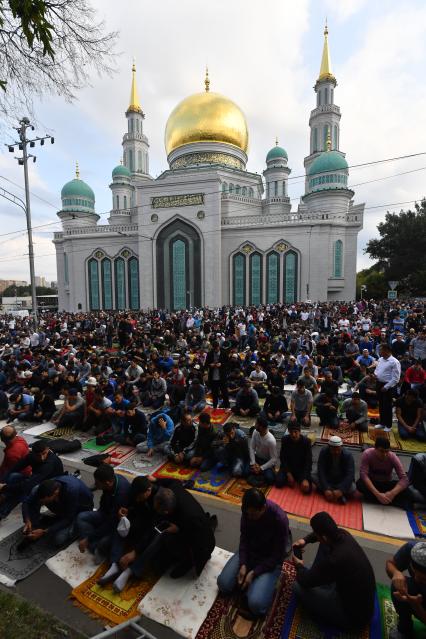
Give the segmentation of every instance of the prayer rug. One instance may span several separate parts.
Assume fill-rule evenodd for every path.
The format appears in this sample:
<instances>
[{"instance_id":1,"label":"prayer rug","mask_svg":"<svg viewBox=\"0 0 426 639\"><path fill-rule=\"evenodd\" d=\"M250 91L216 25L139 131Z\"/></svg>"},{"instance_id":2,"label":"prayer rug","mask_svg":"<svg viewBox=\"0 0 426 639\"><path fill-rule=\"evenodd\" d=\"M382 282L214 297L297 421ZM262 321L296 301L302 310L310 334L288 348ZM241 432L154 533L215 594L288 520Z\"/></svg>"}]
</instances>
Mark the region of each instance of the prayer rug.
<instances>
[{"instance_id":1,"label":"prayer rug","mask_svg":"<svg viewBox=\"0 0 426 639\"><path fill-rule=\"evenodd\" d=\"M43 435L48 432L51 431L54 425L50 422L46 422L46 423L36 425L26 429L23 431L24 435L30 435L34 436L34 437Z\"/></svg>"},{"instance_id":2,"label":"prayer rug","mask_svg":"<svg viewBox=\"0 0 426 639\"><path fill-rule=\"evenodd\" d=\"M108 463L114 466L118 466L121 464L137 455L135 447L124 445L120 445L116 444L105 450L105 453L109 455L110 459L109 458Z\"/></svg>"},{"instance_id":3,"label":"prayer rug","mask_svg":"<svg viewBox=\"0 0 426 639\"><path fill-rule=\"evenodd\" d=\"M158 478L177 479L181 481L185 481L193 478L195 474L199 472L197 468L191 468L180 465L178 465L173 462L165 462L156 472L155 470L154 476Z\"/></svg>"},{"instance_id":4,"label":"prayer rug","mask_svg":"<svg viewBox=\"0 0 426 639\"><path fill-rule=\"evenodd\" d=\"M285 511L296 515L308 518L310 517L312 511L314 500L314 494L306 495L304 494L297 488L292 489L287 487L281 488L272 487L272 488L267 498L279 505Z\"/></svg>"},{"instance_id":5,"label":"prayer rug","mask_svg":"<svg viewBox=\"0 0 426 639\"><path fill-rule=\"evenodd\" d=\"M368 408L368 418L371 419L377 419L377 421L380 417L379 409L377 408Z\"/></svg>"},{"instance_id":6,"label":"prayer rug","mask_svg":"<svg viewBox=\"0 0 426 639\"><path fill-rule=\"evenodd\" d=\"M404 452L415 453L426 453L426 442L422 442L413 438L414 439L402 439L399 435L397 430L395 427L395 439L399 446Z\"/></svg>"},{"instance_id":7,"label":"prayer rug","mask_svg":"<svg viewBox=\"0 0 426 639\"><path fill-rule=\"evenodd\" d=\"M342 422L338 428L331 428L327 426L324 427L321 437L322 441L328 441L330 437L336 435L340 437L345 445L360 445L361 441L360 434L358 430L353 430L345 426L345 422Z\"/></svg>"},{"instance_id":8,"label":"prayer rug","mask_svg":"<svg viewBox=\"0 0 426 639\"><path fill-rule=\"evenodd\" d=\"M119 594L114 592L111 584L104 587L97 585L97 581L107 571L107 565L103 563L94 574L72 590L71 596L76 600L76 604L84 609L94 616L102 619L106 619L114 624L120 624L128 620L137 615L138 606L143 597L150 591L158 579L157 575L149 574L142 580L134 580L130 581L128 586Z\"/></svg>"},{"instance_id":9,"label":"prayer rug","mask_svg":"<svg viewBox=\"0 0 426 639\"><path fill-rule=\"evenodd\" d=\"M58 549L49 544L47 540L43 538L21 550L17 549L19 545L24 539L21 529L18 529L0 541L0 575L6 577L13 583L8 585L13 585L16 581L24 579L33 573L41 566L46 563L47 559L57 553ZM2 583L7 583L2 579Z\"/></svg>"},{"instance_id":10,"label":"prayer rug","mask_svg":"<svg viewBox=\"0 0 426 639\"><path fill-rule=\"evenodd\" d=\"M232 553L216 547L200 575L196 579L190 574L176 581L171 579L169 575L162 576L152 589L142 600L138 608L139 613L152 620L170 628L175 632L187 639L195 639L198 631L208 614L218 594L217 579Z\"/></svg>"},{"instance_id":11,"label":"prayer rug","mask_svg":"<svg viewBox=\"0 0 426 639\"><path fill-rule=\"evenodd\" d=\"M232 420L233 421L239 424L239 425L243 430L247 430L248 431L251 427L255 425L256 419L255 417L249 416L245 417L238 415L233 415Z\"/></svg>"},{"instance_id":12,"label":"prayer rug","mask_svg":"<svg viewBox=\"0 0 426 639\"><path fill-rule=\"evenodd\" d=\"M324 511L331 515L338 526L361 531L363 528L362 502L358 499L351 498L345 505L332 503L328 502L320 493L314 493L314 497L311 510L310 517L313 517L317 512Z\"/></svg>"},{"instance_id":13,"label":"prayer rug","mask_svg":"<svg viewBox=\"0 0 426 639\"><path fill-rule=\"evenodd\" d=\"M78 543L74 542L67 548L61 551L56 555L47 560L46 567L72 587L70 588L75 588L94 574L97 570L99 566L94 561L94 555L88 552L82 554L78 548Z\"/></svg>"},{"instance_id":14,"label":"prayer rug","mask_svg":"<svg viewBox=\"0 0 426 639\"><path fill-rule=\"evenodd\" d=\"M209 414L211 419L211 424L215 426L222 426L228 419L232 413L231 409L220 408L216 408L216 409L211 406L206 406L201 412ZM199 422L199 417L200 413L194 418L194 422L197 423Z\"/></svg>"},{"instance_id":15,"label":"prayer rug","mask_svg":"<svg viewBox=\"0 0 426 639\"><path fill-rule=\"evenodd\" d=\"M400 446L395 436L394 430L387 432L380 430L376 430L371 427L367 433L361 433L361 443L369 445L374 447L375 440L378 436L385 437L390 440L390 445L392 449L400 450Z\"/></svg>"},{"instance_id":16,"label":"prayer rug","mask_svg":"<svg viewBox=\"0 0 426 639\"><path fill-rule=\"evenodd\" d=\"M44 438L52 439L53 438L62 438L66 439L68 438L73 439L78 436L78 432L74 428L69 426L59 428L57 427L39 434L39 437Z\"/></svg>"},{"instance_id":17,"label":"prayer rug","mask_svg":"<svg viewBox=\"0 0 426 639\"><path fill-rule=\"evenodd\" d=\"M194 484L191 489L201 492L217 495L222 488L230 481L230 475L228 471L224 469L218 469L215 467L210 470L205 472L200 472L193 478Z\"/></svg>"},{"instance_id":18,"label":"prayer rug","mask_svg":"<svg viewBox=\"0 0 426 639\"><path fill-rule=\"evenodd\" d=\"M380 639L387 638L388 634L382 635L379 600L376 595L374 613L370 626L359 632L345 632L329 626L320 622L315 622L302 607L298 605L296 597L293 595L290 600L285 616L284 624L280 635L281 639Z\"/></svg>"},{"instance_id":19,"label":"prayer rug","mask_svg":"<svg viewBox=\"0 0 426 639\"><path fill-rule=\"evenodd\" d=\"M246 480L242 478L235 478L226 484L219 492L217 496L225 500L236 504L241 505L243 495L247 490L251 488L250 484ZM263 487L258 488L267 496L271 489L270 485Z\"/></svg>"},{"instance_id":20,"label":"prayer rug","mask_svg":"<svg viewBox=\"0 0 426 639\"><path fill-rule=\"evenodd\" d=\"M422 511L422 512L415 510L413 511L407 511L407 516L413 532L416 537L426 537L426 512Z\"/></svg>"},{"instance_id":21,"label":"prayer rug","mask_svg":"<svg viewBox=\"0 0 426 639\"><path fill-rule=\"evenodd\" d=\"M391 629L397 627L398 618L392 602L390 588L387 586L380 584L376 585L377 590L380 614L380 634L374 635L370 635L372 639L380 638L389 639L389 634ZM413 616L414 628L413 636L417 638L424 637L424 624Z\"/></svg>"},{"instance_id":22,"label":"prayer rug","mask_svg":"<svg viewBox=\"0 0 426 639\"><path fill-rule=\"evenodd\" d=\"M149 457L145 454L135 453L137 454L127 459L115 468L118 470L122 470L137 475L149 475L155 473L164 463L164 456L156 453L151 457Z\"/></svg>"},{"instance_id":23,"label":"prayer rug","mask_svg":"<svg viewBox=\"0 0 426 639\"><path fill-rule=\"evenodd\" d=\"M218 596L197 634L195 639L239 639L243 636L247 639L279 639L289 601L291 597L292 587L295 577L295 567L288 562L284 562L282 572L277 585L275 598L266 618L256 620L250 623L241 618L238 612L238 603L235 598Z\"/></svg>"},{"instance_id":24,"label":"prayer rug","mask_svg":"<svg viewBox=\"0 0 426 639\"><path fill-rule=\"evenodd\" d=\"M112 448L114 442L110 442L105 444L96 444L96 438L92 438L82 444L82 447L87 450L91 450L96 452L98 453L102 453L107 451L107 449Z\"/></svg>"},{"instance_id":25,"label":"prayer rug","mask_svg":"<svg viewBox=\"0 0 426 639\"><path fill-rule=\"evenodd\" d=\"M382 505L363 502L363 518L364 530L382 535L386 535L402 539L414 539L415 537L412 531L406 511L390 505Z\"/></svg>"}]
</instances>

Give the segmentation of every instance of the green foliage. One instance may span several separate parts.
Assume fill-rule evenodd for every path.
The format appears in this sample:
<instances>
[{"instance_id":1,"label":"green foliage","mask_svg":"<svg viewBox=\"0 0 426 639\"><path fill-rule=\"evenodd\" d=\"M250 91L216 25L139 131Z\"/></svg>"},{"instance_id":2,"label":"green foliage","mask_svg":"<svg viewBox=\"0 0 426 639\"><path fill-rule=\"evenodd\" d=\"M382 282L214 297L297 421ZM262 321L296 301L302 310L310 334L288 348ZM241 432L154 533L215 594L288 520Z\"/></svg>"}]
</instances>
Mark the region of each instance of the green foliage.
<instances>
[{"instance_id":1,"label":"green foliage","mask_svg":"<svg viewBox=\"0 0 426 639\"><path fill-rule=\"evenodd\" d=\"M19 286L11 285L5 289L2 294L3 297L20 297L31 296L31 286ZM44 287L40 286L36 288L36 295L53 295L57 294L57 291L48 287Z\"/></svg>"},{"instance_id":2,"label":"green foliage","mask_svg":"<svg viewBox=\"0 0 426 639\"><path fill-rule=\"evenodd\" d=\"M375 265L357 273L356 287L357 293L357 298L381 299L385 298L387 294L388 286L383 270L380 270L380 266ZM366 290L363 291L361 296L361 286L366 286Z\"/></svg>"},{"instance_id":3,"label":"green foliage","mask_svg":"<svg viewBox=\"0 0 426 639\"><path fill-rule=\"evenodd\" d=\"M420 204L416 203L414 209L397 213L387 213L384 221L378 225L380 239L373 239L368 242L365 252L369 254L371 258L378 260L383 268L385 281L395 280L399 282L398 291L410 295L424 295L426 291L426 270L423 265L423 261L426 254L426 198Z\"/></svg>"}]
</instances>

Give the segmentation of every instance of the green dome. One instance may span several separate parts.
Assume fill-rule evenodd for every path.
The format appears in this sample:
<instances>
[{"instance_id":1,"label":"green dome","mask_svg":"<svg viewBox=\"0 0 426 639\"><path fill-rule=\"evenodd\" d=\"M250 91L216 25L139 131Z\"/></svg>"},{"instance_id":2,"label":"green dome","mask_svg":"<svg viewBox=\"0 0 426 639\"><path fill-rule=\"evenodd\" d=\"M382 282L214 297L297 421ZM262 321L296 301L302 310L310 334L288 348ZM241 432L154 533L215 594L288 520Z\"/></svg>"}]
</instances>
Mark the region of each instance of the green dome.
<instances>
[{"instance_id":1,"label":"green dome","mask_svg":"<svg viewBox=\"0 0 426 639\"><path fill-rule=\"evenodd\" d=\"M72 197L84 198L92 200L94 203L95 199L95 196L93 191L90 186L80 179L76 178L65 184L61 191L61 199Z\"/></svg>"},{"instance_id":2,"label":"green dome","mask_svg":"<svg viewBox=\"0 0 426 639\"><path fill-rule=\"evenodd\" d=\"M113 169L112 174L112 178L120 176L131 178L131 174L129 170L126 166L120 164Z\"/></svg>"},{"instance_id":3,"label":"green dome","mask_svg":"<svg viewBox=\"0 0 426 639\"><path fill-rule=\"evenodd\" d=\"M268 162L275 159L284 159L288 160L288 156L286 150L281 147L277 145L276 145L269 151L266 157L266 162Z\"/></svg>"},{"instance_id":4,"label":"green dome","mask_svg":"<svg viewBox=\"0 0 426 639\"><path fill-rule=\"evenodd\" d=\"M332 171L348 170L348 164L343 156L337 151L323 151L320 156L315 159L308 171L309 176Z\"/></svg>"}]
</instances>

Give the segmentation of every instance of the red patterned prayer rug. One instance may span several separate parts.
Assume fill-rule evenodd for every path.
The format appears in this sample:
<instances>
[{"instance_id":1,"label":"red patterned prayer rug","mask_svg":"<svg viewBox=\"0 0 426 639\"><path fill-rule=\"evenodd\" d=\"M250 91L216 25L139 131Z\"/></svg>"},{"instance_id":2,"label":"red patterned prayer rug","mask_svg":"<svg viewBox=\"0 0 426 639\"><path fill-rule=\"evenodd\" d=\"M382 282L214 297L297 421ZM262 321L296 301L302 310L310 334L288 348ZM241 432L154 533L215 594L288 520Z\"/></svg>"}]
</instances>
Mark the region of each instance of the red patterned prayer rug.
<instances>
[{"instance_id":1,"label":"red patterned prayer rug","mask_svg":"<svg viewBox=\"0 0 426 639\"><path fill-rule=\"evenodd\" d=\"M221 426L227 421L230 416L232 412L230 409L218 408L215 409L211 406L206 406L202 412L210 415L211 420L211 424L215 426ZM194 420L197 424L199 420L199 414L195 418Z\"/></svg>"},{"instance_id":2,"label":"red patterned prayer rug","mask_svg":"<svg viewBox=\"0 0 426 639\"><path fill-rule=\"evenodd\" d=\"M340 437L345 445L361 445L361 439L360 434L358 430L353 430L348 427L347 422L343 421L338 428L332 428L325 426L321 438L323 441L328 441L330 437L336 435Z\"/></svg>"},{"instance_id":3,"label":"red patterned prayer rug","mask_svg":"<svg viewBox=\"0 0 426 639\"><path fill-rule=\"evenodd\" d=\"M223 487L219 492L217 496L223 499L239 505L241 504L243 495L247 490L251 488L250 484L246 480L242 478L237 478L232 480ZM270 486L258 488L267 496L271 489Z\"/></svg>"},{"instance_id":4,"label":"red patterned prayer rug","mask_svg":"<svg viewBox=\"0 0 426 639\"><path fill-rule=\"evenodd\" d=\"M189 468L184 466L178 465L172 462L165 462L154 474L154 476L159 478L176 479L183 481L193 478L195 474L200 471L196 468Z\"/></svg>"}]
</instances>

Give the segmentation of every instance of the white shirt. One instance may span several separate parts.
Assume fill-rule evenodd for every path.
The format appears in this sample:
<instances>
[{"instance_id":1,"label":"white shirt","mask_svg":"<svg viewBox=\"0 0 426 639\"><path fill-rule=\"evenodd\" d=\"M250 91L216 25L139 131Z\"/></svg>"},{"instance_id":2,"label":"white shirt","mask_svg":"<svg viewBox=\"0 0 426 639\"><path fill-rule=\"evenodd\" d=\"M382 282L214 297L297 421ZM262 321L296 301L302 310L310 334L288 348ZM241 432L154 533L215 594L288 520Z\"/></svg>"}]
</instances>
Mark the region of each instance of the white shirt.
<instances>
[{"instance_id":1,"label":"white shirt","mask_svg":"<svg viewBox=\"0 0 426 639\"><path fill-rule=\"evenodd\" d=\"M375 375L378 381L385 384L384 388L387 390L396 386L399 382L401 374L401 366L399 361L391 355L386 360L384 357L380 357L375 368Z\"/></svg>"},{"instance_id":2,"label":"white shirt","mask_svg":"<svg viewBox=\"0 0 426 639\"><path fill-rule=\"evenodd\" d=\"M273 434L268 431L263 437L259 433L256 429L253 434L250 440L249 448L250 460L251 465L255 464L255 455L262 459L268 460L261 466L262 471L274 467L278 464L277 447L276 440Z\"/></svg>"}]
</instances>

